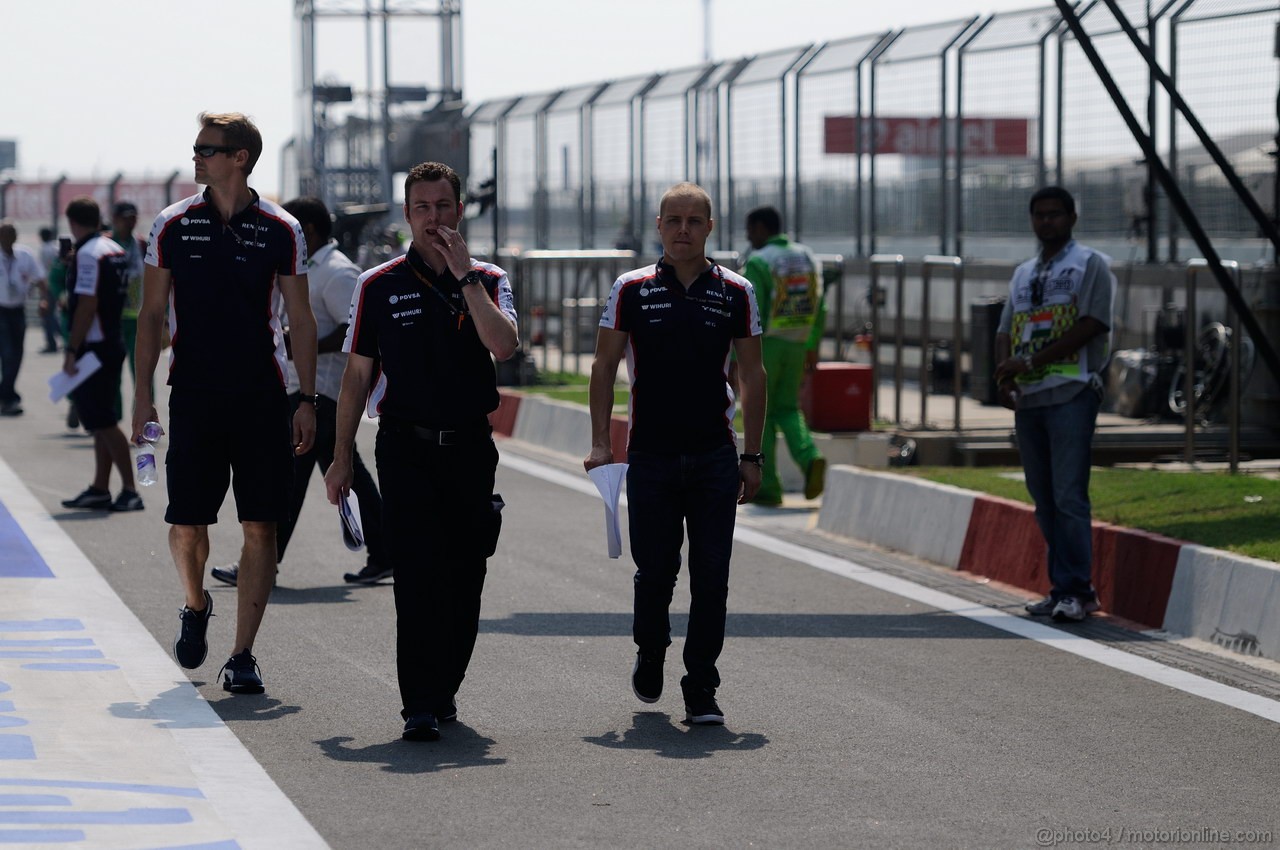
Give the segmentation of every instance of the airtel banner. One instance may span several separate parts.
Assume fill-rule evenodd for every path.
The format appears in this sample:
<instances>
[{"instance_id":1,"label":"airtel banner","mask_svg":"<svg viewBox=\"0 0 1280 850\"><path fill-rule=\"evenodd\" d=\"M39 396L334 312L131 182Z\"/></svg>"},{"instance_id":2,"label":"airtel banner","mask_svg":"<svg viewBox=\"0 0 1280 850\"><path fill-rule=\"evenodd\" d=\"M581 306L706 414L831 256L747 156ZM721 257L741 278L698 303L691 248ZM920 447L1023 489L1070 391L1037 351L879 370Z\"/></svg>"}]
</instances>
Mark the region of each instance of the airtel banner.
<instances>
[{"instance_id":1,"label":"airtel banner","mask_svg":"<svg viewBox=\"0 0 1280 850\"><path fill-rule=\"evenodd\" d=\"M956 120L949 123L948 153L956 152L955 133L959 130L963 143L964 157L1009 157L1024 158L1028 156L1031 120L1019 118L995 118L965 117L958 128ZM879 117L874 120L875 134L874 153L926 157L941 155L941 119L934 117ZM856 116L830 115L824 117L824 152L830 154L857 154L859 120ZM864 144L871 145L871 124L865 128Z\"/></svg>"}]
</instances>

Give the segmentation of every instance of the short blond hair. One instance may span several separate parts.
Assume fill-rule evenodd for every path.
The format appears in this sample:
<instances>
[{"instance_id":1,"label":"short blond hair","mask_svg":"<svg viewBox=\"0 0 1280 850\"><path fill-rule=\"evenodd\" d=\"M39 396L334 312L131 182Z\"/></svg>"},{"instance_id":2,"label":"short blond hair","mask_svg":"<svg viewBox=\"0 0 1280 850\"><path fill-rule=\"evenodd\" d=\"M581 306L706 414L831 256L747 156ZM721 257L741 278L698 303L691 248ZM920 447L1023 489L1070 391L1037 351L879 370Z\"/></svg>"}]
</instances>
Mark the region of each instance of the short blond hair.
<instances>
[{"instance_id":1,"label":"short blond hair","mask_svg":"<svg viewBox=\"0 0 1280 850\"><path fill-rule=\"evenodd\" d=\"M660 218L664 213L667 202L674 200L690 200L701 203L705 206L708 219L712 218L712 201L708 192L700 186L694 183L685 181L674 185L663 194L660 201L659 212Z\"/></svg>"},{"instance_id":2,"label":"short blond hair","mask_svg":"<svg viewBox=\"0 0 1280 850\"><path fill-rule=\"evenodd\" d=\"M251 119L242 113L234 112L224 113L202 112L197 116L202 128L213 128L222 131L224 144L239 149L244 149L249 153L245 171L246 176L251 174L263 150L263 143L261 133Z\"/></svg>"}]
</instances>

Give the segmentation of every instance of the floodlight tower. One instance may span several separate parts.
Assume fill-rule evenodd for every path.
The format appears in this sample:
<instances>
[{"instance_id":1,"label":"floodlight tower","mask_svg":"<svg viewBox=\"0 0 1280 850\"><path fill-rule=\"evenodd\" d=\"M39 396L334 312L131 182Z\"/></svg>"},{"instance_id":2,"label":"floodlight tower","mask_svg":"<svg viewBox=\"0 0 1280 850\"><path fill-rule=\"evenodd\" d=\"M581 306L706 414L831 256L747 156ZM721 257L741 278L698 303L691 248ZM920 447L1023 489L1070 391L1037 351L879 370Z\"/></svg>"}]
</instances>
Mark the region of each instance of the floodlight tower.
<instances>
[{"instance_id":1,"label":"floodlight tower","mask_svg":"<svg viewBox=\"0 0 1280 850\"><path fill-rule=\"evenodd\" d=\"M295 138L291 146L298 192L320 196L333 209L391 203L395 194L394 175L426 157L446 162L465 175L467 162L454 148L467 149L466 128L462 122L461 45L461 0L294 0L300 59Z\"/></svg>"}]
</instances>

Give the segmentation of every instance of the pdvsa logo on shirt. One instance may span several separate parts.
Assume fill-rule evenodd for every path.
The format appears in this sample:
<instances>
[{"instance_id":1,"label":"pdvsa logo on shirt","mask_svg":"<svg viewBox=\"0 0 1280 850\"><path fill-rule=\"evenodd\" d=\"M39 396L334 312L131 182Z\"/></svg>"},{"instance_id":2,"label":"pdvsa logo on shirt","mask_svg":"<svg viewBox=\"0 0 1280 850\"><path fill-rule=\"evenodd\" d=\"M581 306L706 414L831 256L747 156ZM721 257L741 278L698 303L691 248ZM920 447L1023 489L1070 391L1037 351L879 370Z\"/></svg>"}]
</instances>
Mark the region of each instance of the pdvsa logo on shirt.
<instances>
[{"instance_id":1,"label":"pdvsa logo on shirt","mask_svg":"<svg viewBox=\"0 0 1280 850\"><path fill-rule=\"evenodd\" d=\"M184 226L195 224L196 225L207 225L212 222L206 218L201 219L197 218L190 218L185 216L180 219L180 224Z\"/></svg>"},{"instance_id":2,"label":"pdvsa logo on shirt","mask_svg":"<svg viewBox=\"0 0 1280 850\"><path fill-rule=\"evenodd\" d=\"M389 303L393 305L397 304L399 301L404 300L420 298L422 294L415 292L400 294L402 295L392 294L389 298Z\"/></svg>"}]
</instances>

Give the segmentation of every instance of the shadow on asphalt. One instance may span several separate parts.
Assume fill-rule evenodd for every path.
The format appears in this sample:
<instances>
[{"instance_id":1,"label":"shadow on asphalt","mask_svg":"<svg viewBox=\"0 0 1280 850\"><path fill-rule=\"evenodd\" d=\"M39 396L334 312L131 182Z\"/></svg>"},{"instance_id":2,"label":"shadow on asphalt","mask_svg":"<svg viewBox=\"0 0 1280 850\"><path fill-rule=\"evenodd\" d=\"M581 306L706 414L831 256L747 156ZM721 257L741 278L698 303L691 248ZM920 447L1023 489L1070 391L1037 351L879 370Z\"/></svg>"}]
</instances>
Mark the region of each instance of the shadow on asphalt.
<instances>
[{"instance_id":1,"label":"shadow on asphalt","mask_svg":"<svg viewBox=\"0 0 1280 850\"><path fill-rule=\"evenodd\" d=\"M1018 640L1017 636L1004 631L988 628L966 618L942 612L923 612L919 614L849 614L729 613L726 624L726 637L857 638L941 638ZM632 613L548 612L544 613L517 613L500 620L480 620L480 633L538 636L632 636ZM687 631L688 615L673 613L671 619L673 635L684 635Z\"/></svg>"},{"instance_id":2,"label":"shadow on asphalt","mask_svg":"<svg viewBox=\"0 0 1280 850\"><path fill-rule=\"evenodd\" d=\"M695 726L675 723L669 715L663 712L638 712L633 715L633 727L624 731L607 732L601 735L583 737L584 742L608 748L651 752L660 757L675 759L693 759L706 758L718 752L758 750L770 742L766 736L754 733L739 733L726 726Z\"/></svg>"},{"instance_id":3,"label":"shadow on asphalt","mask_svg":"<svg viewBox=\"0 0 1280 850\"><path fill-rule=\"evenodd\" d=\"M497 743L492 739L482 736L463 722L442 724L441 738L434 742L413 742L397 740L360 747L344 746L355 739L350 737L335 737L315 742L326 756L332 760L382 765L382 770L392 773L420 774L460 768L503 765L508 759L489 756L490 749Z\"/></svg>"},{"instance_id":4,"label":"shadow on asphalt","mask_svg":"<svg viewBox=\"0 0 1280 850\"><path fill-rule=\"evenodd\" d=\"M70 509L56 514L52 514L51 518L59 522L68 521L103 520L111 517L112 512L105 510Z\"/></svg>"},{"instance_id":5,"label":"shadow on asphalt","mask_svg":"<svg viewBox=\"0 0 1280 850\"><path fill-rule=\"evenodd\" d=\"M273 589L270 599L270 604L294 605L319 603L324 604L345 603L354 602L351 593L354 586L349 584L329 586L298 588L289 588L278 584Z\"/></svg>"},{"instance_id":6,"label":"shadow on asphalt","mask_svg":"<svg viewBox=\"0 0 1280 850\"><path fill-rule=\"evenodd\" d=\"M254 695L250 694L227 694L224 698L217 700L209 700L211 707L225 721L270 721L302 711L300 706L286 704L265 694Z\"/></svg>"},{"instance_id":7,"label":"shadow on asphalt","mask_svg":"<svg viewBox=\"0 0 1280 850\"><path fill-rule=\"evenodd\" d=\"M166 729L191 728L211 728L221 725L220 721L202 712L198 713L193 712L194 705L202 701L197 690L186 682L159 694L146 704L134 702L122 702L110 704L109 711L111 715L120 719L150 722L157 728ZM195 721L191 718L203 714L206 719Z\"/></svg>"}]
</instances>

